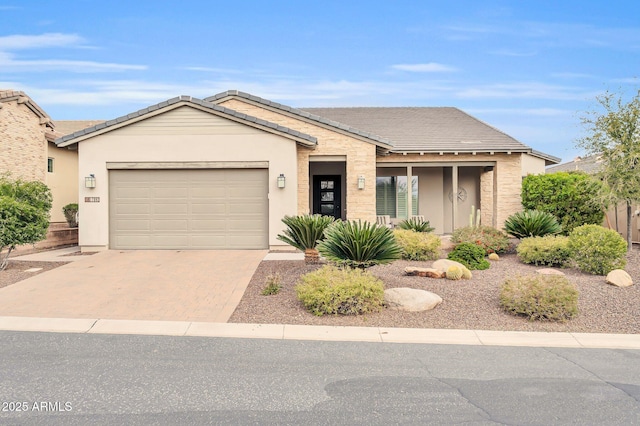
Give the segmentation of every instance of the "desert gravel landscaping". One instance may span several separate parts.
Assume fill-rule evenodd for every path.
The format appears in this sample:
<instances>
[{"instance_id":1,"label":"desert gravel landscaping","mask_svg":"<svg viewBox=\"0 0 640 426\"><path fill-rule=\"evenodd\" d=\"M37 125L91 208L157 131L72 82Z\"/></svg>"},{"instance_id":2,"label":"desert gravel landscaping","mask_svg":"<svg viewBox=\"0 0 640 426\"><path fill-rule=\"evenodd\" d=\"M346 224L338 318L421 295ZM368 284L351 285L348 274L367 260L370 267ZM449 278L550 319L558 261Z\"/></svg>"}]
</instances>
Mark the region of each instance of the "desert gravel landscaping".
<instances>
[{"instance_id":1,"label":"desert gravel landscaping","mask_svg":"<svg viewBox=\"0 0 640 426\"><path fill-rule=\"evenodd\" d=\"M588 275L573 269L561 269L570 281L576 285L579 291L579 313L576 318L564 323L546 322L533 322L503 312L499 306L498 298L499 288L505 278L518 274L531 274L542 268L521 263L515 254L502 255L501 260L492 262L489 270L473 271L473 279L456 281L410 276L405 276L403 272L406 266L429 267L432 262L397 261L391 264L374 266L368 270L384 282L385 288L406 287L426 290L440 295L444 302L433 310L417 313L386 310L364 316L315 316L307 312L296 298L294 287L300 275L318 268L318 265L305 265L304 261L264 261L260 264L230 322L241 323L273 323L290 324L424 328L472 329L525 331L614 333L639 334L640 330L640 251L636 246L628 256L627 271L634 280L634 286L621 288L606 284L603 276ZM263 296L261 292L269 275L278 273L281 277L282 289L277 295Z\"/></svg>"}]
</instances>

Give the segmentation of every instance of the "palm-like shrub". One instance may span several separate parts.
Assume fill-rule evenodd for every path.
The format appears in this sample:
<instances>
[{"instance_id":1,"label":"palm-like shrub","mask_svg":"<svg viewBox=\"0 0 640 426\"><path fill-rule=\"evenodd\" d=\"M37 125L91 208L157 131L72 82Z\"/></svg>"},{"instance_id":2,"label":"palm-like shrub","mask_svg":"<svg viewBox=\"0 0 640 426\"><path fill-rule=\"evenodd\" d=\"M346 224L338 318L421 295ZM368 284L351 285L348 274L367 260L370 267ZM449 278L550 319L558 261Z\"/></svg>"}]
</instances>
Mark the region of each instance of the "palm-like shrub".
<instances>
[{"instance_id":1,"label":"palm-like shrub","mask_svg":"<svg viewBox=\"0 0 640 426\"><path fill-rule=\"evenodd\" d=\"M286 216L281 220L288 228L277 236L278 239L304 252L305 252L305 262L310 263L316 263L319 259L317 248L318 242L323 239L326 228L334 221L334 217L318 215L302 215L298 216Z\"/></svg>"},{"instance_id":2,"label":"palm-like shrub","mask_svg":"<svg viewBox=\"0 0 640 426\"><path fill-rule=\"evenodd\" d=\"M401 257L402 249L397 243L391 230L385 227L367 222L357 221L336 221L325 229L325 239L318 244L318 251L328 260L342 266L365 268L377 264L389 263Z\"/></svg>"},{"instance_id":3,"label":"palm-like shrub","mask_svg":"<svg viewBox=\"0 0 640 426\"><path fill-rule=\"evenodd\" d=\"M397 224L400 229L410 230L418 232L422 232L426 233L431 232L436 228L431 227L429 221L423 221L417 218L409 218L411 219L403 220Z\"/></svg>"},{"instance_id":4,"label":"palm-like shrub","mask_svg":"<svg viewBox=\"0 0 640 426\"><path fill-rule=\"evenodd\" d=\"M511 215L505 222L504 228L507 233L512 235L517 238L521 239L529 237L541 237L547 235L554 235L560 233L562 229L555 216L549 213L537 210L527 210Z\"/></svg>"}]
</instances>

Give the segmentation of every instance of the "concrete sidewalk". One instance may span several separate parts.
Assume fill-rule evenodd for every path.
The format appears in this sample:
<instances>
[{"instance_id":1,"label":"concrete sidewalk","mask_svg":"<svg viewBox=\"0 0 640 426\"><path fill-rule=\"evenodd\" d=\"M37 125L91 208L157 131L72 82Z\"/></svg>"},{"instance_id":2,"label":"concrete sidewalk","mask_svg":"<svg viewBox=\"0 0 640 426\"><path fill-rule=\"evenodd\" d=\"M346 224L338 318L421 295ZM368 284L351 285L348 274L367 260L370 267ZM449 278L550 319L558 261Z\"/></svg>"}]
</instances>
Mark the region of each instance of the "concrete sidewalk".
<instances>
[{"instance_id":1,"label":"concrete sidewalk","mask_svg":"<svg viewBox=\"0 0 640 426\"><path fill-rule=\"evenodd\" d=\"M128 334L240 338L252 338L286 340L356 341L361 342L392 343L444 344L467 345L585 348L640 349L640 335L573 333L554 333L443 329L419 329L372 327L315 326L271 324L250 324L162 321L147 321L95 319L36 318L21 317L0 317L0 330L16 331L107 334Z\"/></svg>"}]
</instances>

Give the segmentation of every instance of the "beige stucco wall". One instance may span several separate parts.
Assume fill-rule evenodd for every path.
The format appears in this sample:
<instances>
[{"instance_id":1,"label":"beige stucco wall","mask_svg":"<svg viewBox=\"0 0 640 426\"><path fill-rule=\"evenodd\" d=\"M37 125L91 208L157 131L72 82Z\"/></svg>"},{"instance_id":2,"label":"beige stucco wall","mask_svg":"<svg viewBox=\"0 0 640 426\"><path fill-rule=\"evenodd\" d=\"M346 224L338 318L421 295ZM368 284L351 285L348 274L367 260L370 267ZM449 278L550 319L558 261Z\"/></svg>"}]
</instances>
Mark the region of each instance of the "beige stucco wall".
<instances>
[{"instance_id":1,"label":"beige stucco wall","mask_svg":"<svg viewBox=\"0 0 640 426\"><path fill-rule=\"evenodd\" d=\"M480 186L479 191L481 199L478 207L482 210L482 222L502 228L504 222L509 215L521 210L521 202L520 198L522 174L521 154L506 154L486 154L461 154L457 155L449 154L440 155L436 154L414 154L402 155L394 154L387 156L381 156L377 158L378 164L403 162L412 164L419 163L463 163L467 164L475 162L495 164L493 172L485 172L480 174ZM491 190L493 197L482 197L482 193ZM465 221L461 226L467 225Z\"/></svg>"},{"instance_id":2,"label":"beige stucco wall","mask_svg":"<svg viewBox=\"0 0 640 426\"><path fill-rule=\"evenodd\" d=\"M79 142L79 179L80 215L79 244L85 249L107 249L109 242L109 188L107 162L202 162L213 161L220 162L267 161L269 166L269 245L282 245L275 237L284 229L281 219L284 215L294 215L297 211L297 194L296 143L292 140L186 106L183 106L92 138ZM84 187L84 177L94 173L96 180L96 188L88 189ZM286 189L278 189L276 178L282 173L287 177ZM100 203L84 203L84 197L100 197Z\"/></svg>"},{"instance_id":3,"label":"beige stucco wall","mask_svg":"<svg viewBox=\"0 0 640 426\"><path fill-rule=\"evenodd\" d=\"M65 148L58 148L54 143L48 142L48 158L52 158L54 162L53 172L47 172L46 177L46 184L51 190L53 198L53 202L51 212L51 222L66 222L62 209L66 204L78 202L78 154L76 150L72 150Z\"/></svg>"},{"instance_id":4,"label":"beige stucco wall","mask_svg":"<svg viewBox=\"0 0 640 426\"><path fill-rule=\"evenodd\" d=\"M229 99L219 105L269 121L316 137L318 142L317 148L313 150L298 146L297 153L298 197L298 214L310 213L310 203L309 156L346 156L346 174L345 178L346 200L346 218L350 220L357 219L369 221L375 221L375 188L376 166L376 149L375 145L305 121L279 112L269 110L238 99ZM357 190L357 180L360 175L365 176L365 190Z\"/></svg>"},{"instance_id":5,"label":"beige stucco wall","mask_svg":"<svg viewBox=\"0 0 640 426\"><path fill-rule=\"evenodd\" d=\"M521 154L522 174L523 177L532 174L545 174L545 161L544 159L527 154Z\"/></svg>"},{"instance_id":6,"label":"beige stucco wall","mask_svg":"<svg viewBox=\"0 0 640 426\"><path fill-rule=\"evenodd\" d=\"M19 103L16 99L0 103L0 173L10 173L12 178L19 178L24 180L46 182L47 156L46 158L47 144L44 134L45 126L40 123L40 118L23 103Z\"/></svg>"}]
</instances>

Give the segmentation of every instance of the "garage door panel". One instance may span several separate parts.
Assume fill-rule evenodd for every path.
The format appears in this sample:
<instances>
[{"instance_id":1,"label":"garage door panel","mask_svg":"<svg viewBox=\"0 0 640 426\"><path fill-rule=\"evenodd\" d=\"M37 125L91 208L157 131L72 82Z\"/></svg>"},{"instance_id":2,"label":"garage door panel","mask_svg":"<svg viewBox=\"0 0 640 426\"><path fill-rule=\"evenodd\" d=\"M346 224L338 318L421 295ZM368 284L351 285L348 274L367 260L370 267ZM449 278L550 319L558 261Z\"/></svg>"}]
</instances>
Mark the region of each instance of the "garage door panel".
<instances>
[{"instance_id":1,"label":"garage door panel","mask_svg":"<svg viewBox=\"0 0 640 426\"><path fill-rule=\"evenodd\" d=\"M268 171L263 169L210 170L110 170L110 239L112 248L132 249L139 248L174 249L221 249L228 248L247 249L268 247Z\"/></svg>"},{"instance_id":2,"label":"garage door panel","mask_svg":"<svg viewBox=\"0 0 640 426\"><path fill-rule=\"evenodd\" d=\"M137 202L133 202L129 203L121 203L116 206L116 213L119 215L134 215L139 214L146 215L150 212L150 208L151 208L149 204L141 204Z\"/></svg>"},{"instance_id":3,"label":"garage door panel","mask_svg":"<svg viewBox=\"0 0 640 426\"><path fill-rule=\"evenodd\" d=\"M151 221L144 219L126 218L128 219L118 220L115 225L120 229L124 231L149 231L151 228Z\"/></svg>"},{"instance_id":4,"label":"garage door panel","mask_svg":"<svg viewBox=\"0 0 640 426\"><path fill-rule=\"evenodd\" d=\"M173 203L157 202L151 205L153 213L163 215L170 214L175 214L188 215L188 205L184 202L179 204L177 203Z\"/></svg>"},{"instance_id":5,"label":"garage door panel","mask_svg":"<svg viewBox=\"0 0 640 426\"><path fill-rule=\"evenodd\" d=\"M142 199L149 199L151 196L150 190L149 188L134 186L136 187L118 187L114 195L118 198L123 199L133 199L137 200Z\"/></svg>"}]
</instances>

